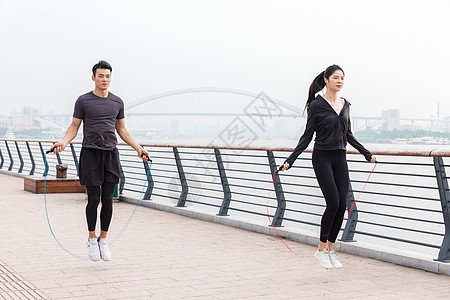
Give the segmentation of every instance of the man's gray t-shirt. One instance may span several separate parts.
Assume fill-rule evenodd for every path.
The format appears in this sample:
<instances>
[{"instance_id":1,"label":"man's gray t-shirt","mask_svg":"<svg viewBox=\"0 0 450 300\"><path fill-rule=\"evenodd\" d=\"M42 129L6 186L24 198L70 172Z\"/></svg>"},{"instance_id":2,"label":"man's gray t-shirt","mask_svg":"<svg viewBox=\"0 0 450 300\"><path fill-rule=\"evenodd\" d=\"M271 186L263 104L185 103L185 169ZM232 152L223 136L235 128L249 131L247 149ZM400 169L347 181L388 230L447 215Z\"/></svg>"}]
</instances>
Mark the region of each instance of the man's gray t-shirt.
<instances>
[{"instance_id":1,"label":"man's gray t-shirt","mask_svg":"<svg viewBox=\"0 0 450 300\"><path fill-rule=\"evenodd\" d=\"M116 147L117 141L115 130L116 119L120 119L124 118L124 105L121 98L109 92L108 97L104 98L97 96L91 91L79 97L75 104L73 117L83 120L83 140L82 145L83 147L103 150L112 150Z\"/></svg>"}]
</instances>

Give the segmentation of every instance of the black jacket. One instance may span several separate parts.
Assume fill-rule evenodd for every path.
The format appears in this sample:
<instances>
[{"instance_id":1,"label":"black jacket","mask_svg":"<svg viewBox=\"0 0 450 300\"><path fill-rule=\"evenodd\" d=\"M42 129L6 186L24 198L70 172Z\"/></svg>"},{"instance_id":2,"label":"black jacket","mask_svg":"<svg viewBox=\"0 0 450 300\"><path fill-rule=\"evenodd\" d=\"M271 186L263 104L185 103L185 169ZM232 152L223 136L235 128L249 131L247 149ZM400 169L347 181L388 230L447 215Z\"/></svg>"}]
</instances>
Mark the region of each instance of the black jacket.
<instances>
[{"instance_id":1,"label":"black jacket","mask_svg":"<svg viewBox=\"0 0 450 300\"><path fill-rule=\"evenodd\" d=\"M285 161L291 166L297 158L308 146L312 139L314 132L316 132L316 136L315 140L314 149L319 150L346 150L346 146L347 142L364 155L367 161L370 161L372 154L358 142L351 131L350 116L350 104L346 99L344 106L339 115L336 112L326 100L322 96L318 95L313 101L309 103L307 110L307 122L305 130L299 141L294 151Z\"/></svg>"}]
</instances>

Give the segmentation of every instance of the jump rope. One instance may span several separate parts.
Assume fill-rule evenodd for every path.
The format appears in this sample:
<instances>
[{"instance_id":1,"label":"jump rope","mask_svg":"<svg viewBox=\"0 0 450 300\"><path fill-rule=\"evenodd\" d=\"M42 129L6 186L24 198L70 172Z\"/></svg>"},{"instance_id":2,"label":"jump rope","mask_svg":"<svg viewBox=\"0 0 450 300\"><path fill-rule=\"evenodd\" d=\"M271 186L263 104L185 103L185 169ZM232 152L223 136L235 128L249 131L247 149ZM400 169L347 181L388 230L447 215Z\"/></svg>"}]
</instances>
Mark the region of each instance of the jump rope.
<instances>
[{"instance_id":1,"label":"jump rope","mask_svg":"<svg viewBox=\"0 0 450 300\"><path fill-rule=\"evenodd\" d=\"M269 206L268 201L266 207L266 208L268 220L269 220L270 225L275 231L278 237L281 241L291 253L297 256L306 256L304 255L296 252L292 250L289 246L283 239L276 228L273 224L269 213ZM376 160L374 166L369 175L363 187L358 194L348 212L348 217L351 217L350 216L355 205L358 200L360 195L362 194L366 187L372 174L374 171L378 163ZM270 191L269 190L268 200L272 200L270 196L274 189L275 183L275 177L283 168L283 166L280 166L278 170L277 170L273 173L272 184ZM348 218L343 218L347 221Z\"/></svg>"},{"instance_id":2,"label":"jump rope","mask_svg":"<svg viewBox=\"0 0 450 300\"><path fill-rule=\"evenodd\" d=\"M52 228L50 221L47 206L46 192L47 162L47 155L53 152L57 147L53 147L45 153L44 158L45 171L44 174L44 200L46 217L49 229L54 239L59 246L67 253L73 257L78 259L85 260L89 259L86 257L77 255L73 253L64 246L57 238ZM146 157L150 163L146 176L146 180L144 184L143 189L131 215L130 216L124 226L120 232L110 244L111 247L122 235L126 230L129 224L133 218L136 211L142 199L143 194L144 196L146 186L152 165L152 161L146 154L142 155Z\"/></svg>"},{"instance_id":3,"label":"jump rope","mask_svg":"<svg viewBox=\"0 0 450 300\"><path fill-rule=\"evenodd\" d=\"M48 213L47 204L46 193L47 161L47 155L55 150L55 147L45 153L44 160L45 169L44 176L44 201L45 207L46 217L50 232L57 243L64 251L73 257L78 259L87 260L87 258L74 254L69 250L62 245L55 235L51 225ZM150 165L147 172L146 176L146 180L144 184L143 189L141 193L138 201L135 206L133 211L126 223L118 235L109 245L113 245L115 241L119 239L126 230L134 215L141 201L145 191L146 186L152 165L152 160L146 155L145 155L150 163ZM286 242L285 242L272 222L269 211L269 205L267 202L266 209L268 218L270 225L275 231L278 237L281 241L291 253L297 256L306 256L292 250ZM348 216L350 216L360 196L365 189L377 165L377 161L375 164L368 177L362 189L358 194L348 212ZM268 200L271 200L270 194L272 193L275 185L275 178L277 174L282 170L282 165L279 169L274 172L272 182L272 186L269 192Z\"/></svg>"}]
</instances>

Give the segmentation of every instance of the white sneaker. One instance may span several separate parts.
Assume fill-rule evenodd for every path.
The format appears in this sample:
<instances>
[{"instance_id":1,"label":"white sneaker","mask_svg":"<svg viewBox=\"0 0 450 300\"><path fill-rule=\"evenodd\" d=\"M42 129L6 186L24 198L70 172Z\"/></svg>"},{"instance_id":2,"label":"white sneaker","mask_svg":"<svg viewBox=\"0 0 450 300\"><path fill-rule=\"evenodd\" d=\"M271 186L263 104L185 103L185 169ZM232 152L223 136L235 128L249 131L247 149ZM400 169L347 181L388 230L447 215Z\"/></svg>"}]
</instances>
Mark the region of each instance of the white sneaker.
<instances>
[{"instance_id":1,"label":"white sneaker","mask_svg":"<svg viewBox=\"0 0 450 300\"><path fill-rule=\"evenodd\" d=\"M335 268L342 268L342 265L338 259L335 253L335 249L334 249L330 251L327 251L329 258L330 261L334 269Z\"/></svg>"},{"instance_id":2,"label":"white sneaker","mask_svg":"<svg viewBox=\"0 0 450 300\"><path fill-rule=\"evenodd\" d=\"M111 254L108 246L106 240L106 238L99 240L99 245L100 255L102 260L107 261L111 260Z\"/></svg>"},{"instance_id":3,"label":"white sneaker","mask_svg":"<svg viewBox=\"0 0 450 300\"><path fill-rule=\"evenodd\" d=\"M333 266L331 262L328 254L326 250L320 251L318 249L314 255L314 256L319 262L322 267L329 269L333 268Z\"/></svg>"},{"instance_id":4,"label":"white sneaker","mask_svg":"<svg viewBox=\"0 0 450 300\"><path fill-rule=\"evenodd\" d=\"M89 260L96 261L100 260L100 255L99 248L97 240L97 238L90 238L87 243L88 253Z\"/></svg>"}]
</instances>

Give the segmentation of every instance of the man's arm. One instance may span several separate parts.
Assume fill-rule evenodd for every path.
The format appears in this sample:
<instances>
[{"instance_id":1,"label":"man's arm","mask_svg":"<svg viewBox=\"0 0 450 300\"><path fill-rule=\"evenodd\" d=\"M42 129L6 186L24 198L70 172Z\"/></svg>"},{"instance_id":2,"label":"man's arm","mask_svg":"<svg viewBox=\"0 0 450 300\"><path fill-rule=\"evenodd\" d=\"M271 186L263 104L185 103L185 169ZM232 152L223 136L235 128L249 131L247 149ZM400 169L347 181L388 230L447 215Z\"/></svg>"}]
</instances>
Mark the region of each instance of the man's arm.
<instances>
[{"instance_id":1,"label":"man's arm","mask_svg":"<svg viewBox=\"0 0 450 300\"><path fill-rule=\"evenodd\" d=\"M63 139L60 141L54 144L52 148L56 147L56 149L52 152L59 152L63 151L68 144L76 137L80 126L82 121L82 119L80 119L73 117L72 123L71 124L67 130Z\"/></svg>"},{"instance_id":2,"label":"man's arm","mask_svg":"<svg viewBox=\"0 0 450 300\"><path fill-rule=\"evenodd\" d=\"M139 145L133 138L127 129L125 125L125 121L123 117L122 119L116 119L116 130L122 140L129 145L138 152L138 156L142 159L147 161L149 160L149 156L148 152ZM147 157L143 156L146 155Z\"/></svg>"}]
</instances>

